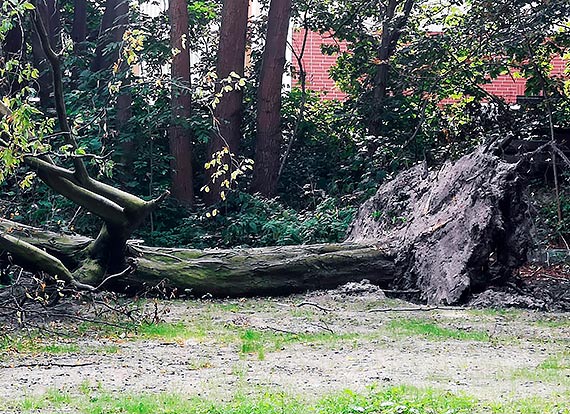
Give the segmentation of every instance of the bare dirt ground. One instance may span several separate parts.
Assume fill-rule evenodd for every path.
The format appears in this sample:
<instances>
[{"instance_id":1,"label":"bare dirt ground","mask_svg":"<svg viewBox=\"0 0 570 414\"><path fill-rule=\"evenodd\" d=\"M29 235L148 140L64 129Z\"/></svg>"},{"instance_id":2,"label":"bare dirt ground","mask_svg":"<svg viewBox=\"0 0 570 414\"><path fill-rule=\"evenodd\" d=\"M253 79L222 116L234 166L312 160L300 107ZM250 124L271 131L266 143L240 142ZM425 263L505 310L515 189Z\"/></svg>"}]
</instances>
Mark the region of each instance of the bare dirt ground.
<instances>
[{"instance_id":1,"label":"bare dirt ground","mask_svg":"<svg viewBox=\"0 0 570 414\"><path fill-rule=\"evenodd\" d=\"M374 291L351 293L332 291L274 299L212 300L160 302L168 311L162 316L167 325L180 332L142 335L94 331L72 340L45 338L36 340L62 345L77 344L80 348L58 349L38 353L6 349L0 359L0 401L11 401L31 395L40 395L51 389L74 391L83 385L98 386L110 392L168 392L224 399L239 390L276 389L309 397L344 389L360 391L371 385L407 385L433 388L466 394L482 400L514 400L535 396L543 398L567 398L569 403L570 371L570 318L568 314L536 311L502 311L449 308L408 310L419 306L383 297L383 293Z\"/></svg>"}]
</instances>

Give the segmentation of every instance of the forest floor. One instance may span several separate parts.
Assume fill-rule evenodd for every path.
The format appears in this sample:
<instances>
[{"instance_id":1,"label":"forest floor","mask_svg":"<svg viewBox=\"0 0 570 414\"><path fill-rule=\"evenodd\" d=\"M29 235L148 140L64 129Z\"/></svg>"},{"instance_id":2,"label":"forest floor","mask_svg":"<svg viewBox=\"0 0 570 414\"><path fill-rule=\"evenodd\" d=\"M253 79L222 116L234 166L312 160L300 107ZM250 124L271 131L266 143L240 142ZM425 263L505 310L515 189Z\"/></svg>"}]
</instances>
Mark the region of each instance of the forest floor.
<instances>
[{"instance_id":1,"label":"forest floor","mask_svg":"<svg viewBox=\"0 0 570 414\"><path fill-rule=\"evenodd\" d=\"M451 412L567 413L570 406L570 314L537 311L446 308L427 308L384 297L382 291L340 290L271 299L255 298L238 300L148 301L143 305L152 313L155 306L162 322L124 329L85 322L54 324L53 328L67 334L11 334L0 343L0 413L122 413L243 412L238 410L200 411L168 409L169 404L180 404L180 400L195 398L205 401L233 401L240 395L251 399L269 395L300 399L304 405L341 392L353 399L380 390L413 394L416 401L434 393L445 398L465 398L471 409L423 408L415 411L388 411L392 402L383 401L376 411L360 405L349 405L346 412L381 412L440 413ZM295 412L259 409L251 413ZM157 407L148 399L163 398ZM298 412L328 412L312 408ZM144 411L144 400L154 408ZM138 409L128 404L138 400Z\"/></svg>"}]
</instances>

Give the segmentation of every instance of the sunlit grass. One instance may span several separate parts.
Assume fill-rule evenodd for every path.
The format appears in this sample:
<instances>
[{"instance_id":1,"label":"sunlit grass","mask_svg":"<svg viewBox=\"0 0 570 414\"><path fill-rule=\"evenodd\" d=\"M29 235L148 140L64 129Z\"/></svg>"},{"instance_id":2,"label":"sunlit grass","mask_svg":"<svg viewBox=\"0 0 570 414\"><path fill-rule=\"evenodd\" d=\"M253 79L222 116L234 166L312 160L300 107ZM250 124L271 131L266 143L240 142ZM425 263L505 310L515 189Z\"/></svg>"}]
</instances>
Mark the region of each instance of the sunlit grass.
<instances>
[{"instance_id":1,"label":"sunlit grass","mask_svg":"<svg viewBox=\"0 0 570 414\"><path fill-rule=\"evenodd\" d=\"M364 336L356 333L334 333L330 332L310 333L297 333L278 332L267 330L263 331L250 329L245 329L240 334L241 343L240 348L240 352L245 355L250 354L257 354L259 360L264 360L266 352L275 352L284 349L288 346L294 344L319 344L332 346L336 344L358 339Z\"/></svg>"},{"instance_id":2,"label":"sunlit grass","mask_svg":"<svg viewBox=\"0 0 570 414\"><path fill-rule=\"evenodd\" d=\"M443 327L424 319L396 319L389 322L389 329L394 333L407 336L412 335L421 336L430 339L449 339L486 342L490 340L489 334L485 331L473 330L467 330Z\"/></svg>"},{"instance_id":3,"label":"sunlit grass","mask_svg":"<svg viewBox=\"0 0 570 414\"><path fill-rule=\"evenodd\" d=\"M198 397L169 393L152 394L148 393L111 393L87 387L75 394L65 391L52 390L41 396L28 398L18 401L6 402L0 407L24 414L49 411L84 414L289 414L466 414L570 414L567 399L550 397L525 399L510 401L483 402L466 395L459 395L432 389L421 389L405 386L384 388L371 387L367 392L358 393L347 390L309 399L274 390L242 389L232 397L224 401L216 401Z\"/></svg>"},{"instance_id":4,"label":"sunlit grass","mask_svg":"<svg viewBox=\"0 0 570 414\"><path fill-rule=\"evenodd\" d=\"M511 377L512 379L519 380L554 383L570 384L570 352L565 352L558 355L549 357L534 367L521 368L513 371Z\"/></svg>"},{"instance_id":5,"label":"sunlit grass","mask_svg":"<svg viewBox=\"0 0 570 414\"><path fill-rule=\"evenodd\" d=\"M34 333L22 337L18 336L9 336L7 335L0 337L0 351L5 357L11 354L26 355L31 355L48 354L52 355L75 354L81 353L84 354L108 354L117 353L120 348L116 345L83 345L68 338L50 337L41 336L39 333Z\"/></svg>"}]
</instances>

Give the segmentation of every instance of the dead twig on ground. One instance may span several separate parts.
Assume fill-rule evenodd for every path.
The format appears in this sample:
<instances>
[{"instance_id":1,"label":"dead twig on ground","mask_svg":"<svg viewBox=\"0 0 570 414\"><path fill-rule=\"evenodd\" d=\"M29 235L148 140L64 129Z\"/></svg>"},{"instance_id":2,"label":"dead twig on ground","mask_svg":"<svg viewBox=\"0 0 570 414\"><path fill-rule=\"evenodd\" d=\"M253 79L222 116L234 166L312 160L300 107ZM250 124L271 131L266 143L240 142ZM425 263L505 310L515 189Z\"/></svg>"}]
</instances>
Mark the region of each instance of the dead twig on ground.
<instances>
[{"instance_id":1,"label":"dead twig on ground","mask_svg":"<svg viewBox=\"0 0 570 414\"><path fill-rule=\"evenodd\" d=\"M297 303L296 307L308 306L312 306L324 312L332 312L335 310L333 309L326 308L318 304L311 302L302 302L298 304Z\"/></svg>"},{"instance_id":2,"label":"dead twig on ground","mask_svg":"<svg viewBox=\"0 0 570 414\"><path fill-rule=\"evenodd\" d=\"M468 307L454 306L430 306L426 307L422 306L420 307L398 308L375 308L367 310L369 313L380 312L405 312L424 311L447 310L468 310Z\"/></svg>"}]
</instances>

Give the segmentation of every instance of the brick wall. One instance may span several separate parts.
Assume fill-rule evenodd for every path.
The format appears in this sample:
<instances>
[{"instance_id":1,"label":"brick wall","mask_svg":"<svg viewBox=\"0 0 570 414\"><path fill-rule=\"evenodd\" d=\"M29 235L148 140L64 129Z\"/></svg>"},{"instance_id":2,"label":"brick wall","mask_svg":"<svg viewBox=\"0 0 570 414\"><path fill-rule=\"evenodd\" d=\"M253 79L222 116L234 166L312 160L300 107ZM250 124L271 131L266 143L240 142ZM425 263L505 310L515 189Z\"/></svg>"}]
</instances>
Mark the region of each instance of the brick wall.
<instances>
[{"instance_id":1,"label":"brick wall","mask_svg":"<svg viewBox=\"0 0 570 414\"><path fill-rule=\"evenodd\" d=\"M309 32L307 36L307 41L302 62L307 75L306 80L308 89L322 92L323 99L337 99L342 100L346 98L346 94L341 92L330 78L328 72L330 67L336 62L337 56L330 56L321 54L321 44L330 45L340 44L341 50L346 50L346 44L337 42L330 36ZM483 85L483 88L490 93L498 96L504 98L507 103L515 103L517 95L524 95L526 83L526 79L515 78L507 74L499 76L490 83ZM293 31L293 47L297 54L301 52L305 31L303 29ZM553 68L552 73L556 75L562 76L564 72L565 61L559 56L554 58L552 62ZM296 59L293 57L293 79L298 78L298 65ZM452 101L445 100L441 103L447 103Z\"/></svg>"},{"instance_id":2,"label":"brick wall","mask_svg":"<svg viewBox=\"0 0 570 414\"><path fill-rule=\"evenodd\" d=\"M346 94L342 93L335 85L334 81L330 79L328 71L331 66L336 62L337 56L330 56L321 54L321 44L330 45L336 45L338 42L331 37L313 32L307 33L307 40L302 61L306 76L306 84L308 89L321 92L324 99L334 99L345 100ZM299 30L295 29L293 32L293 49L298 56L301 53L305 32L304 28ZM293 56L293 78L298 80L299 67L294 53ZM341 50L346 50L346 44L341 44Z\"/></svg>"}]
</instances>

